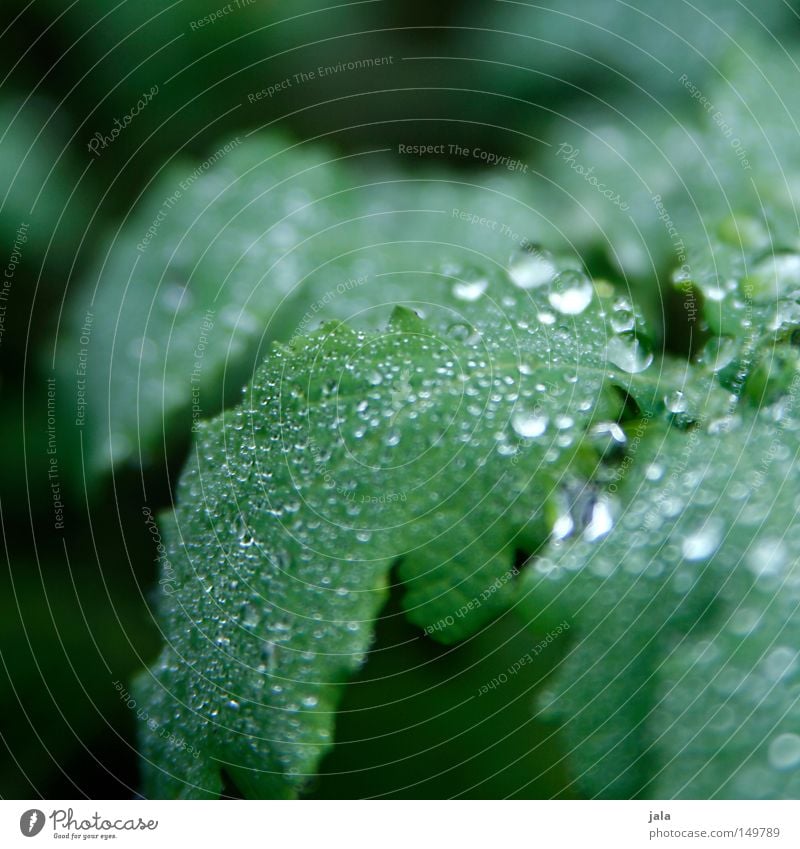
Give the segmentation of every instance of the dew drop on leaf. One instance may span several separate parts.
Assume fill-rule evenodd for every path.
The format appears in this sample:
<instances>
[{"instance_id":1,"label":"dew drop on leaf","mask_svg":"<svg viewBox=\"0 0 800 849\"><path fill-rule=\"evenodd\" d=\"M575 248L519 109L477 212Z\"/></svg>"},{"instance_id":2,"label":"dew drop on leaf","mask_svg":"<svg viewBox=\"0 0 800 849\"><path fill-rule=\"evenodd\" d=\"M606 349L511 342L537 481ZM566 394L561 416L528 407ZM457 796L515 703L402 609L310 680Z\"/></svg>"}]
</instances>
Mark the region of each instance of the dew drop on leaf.
<instances>
[{"instance_id":1,"label":"dew drop on leaf","mask_svg":"<svg viewBox=\"0 0 800 849\"><path fill-rule=\"evenodd\" d=\"M713 555L719 546L722 535L722 528L718 522L709 521L701 528L695 532L685 537L681 545L681 551L684 558L690 561L706 560Z\"/></svg>"},{"instance_id":2,"label":"dew drop on leaf","mask_svg":"<svg viewBox=\"0 0 800 849\"><path fill-rule=\"evenodd\" d=\"M612 329L617 333L622 333L634 330L635 326L635 317L628 305L616 305L612 314L610 321Z\"/></svg>"},{"instance_id":3,"label":"dew drop on leaf","mask_svg":"<svg viewBox=\"0 0 800 849\"><path fill-rule=\"evenodd\" d=\"M528 245L513 253L509 263L509 275L514 285L525 290L538 288L547 284L553 279L556 273L556 267L550 254L532 245Z\"/></svg>"},{"instance_id":4,"label":"dew drop on leaf","mask_svg":"<svg viewBox=\"0 0 800 849\"><path fill-rule=\"evenodd\" d=\"M625 433L617 422L610 422L600 422L592 427L591 433L595 436L608 436L616 443L623 445L626 441L626 437Z\"/></svg>"},{"instance_id":5,"label":"dew drop on leaf","mask_svg":"<svg viewBox=\"0 0 800 849\"><path fill-rule=\"evenodd\" d=\"M715 372L721 371L733 361L736 351L736 343L733 338L724 336L714 337L708 341L703 351L702 361L706 363L711 370Z\"/></svg>"},{"instance_id":6,"label":"dew drop on leaf","mask_svg":"<svg viewBox=\"0 0 800 849\"><path fill-rule=\"evenodd\" d=\"M648 464L645 470L645 476L647 480L655 482L661 479L664 473L664 467L656 462Z\"/></svg>"},{"instance_id":7,"label":"dew drop on leaf","mask_svg":"<svg viewBox=\"0 0 800 849\"><path fill-rule=\"evenodd\" d=\"M589 542L593 542L605 536L612 530L614 522L609 502L605 499L601 498L596 501L592 508L590 520L584 531L584 538Z\"/></svg>"},{"instance_id":8,"label":"dew drop on leaf","mask_svg":"<svg viewBox=\"0 0 800 849\"><path fill-rule=\"evenodd\" d=\"M470 302L478 300L486 291L488 287L488 279L484 278L479 278L472 280L460 280L455 283L453 287L453 296L460 300Z\"/></svg>"},{"instance_id":9,"label":"dew drop on leaf","mask_svg":"<svg viewBox=\"0 0 800 849\"><path fill-rule=\"evenodd\" d=\"M766 576L773 576L781 573L787 564L788 558L788 550L783 540L775 538L768 538L757 541L747 554L746 561L748 567L757 577Z\"/></svg>"},{"instance_id":10,"label":"dew drop on leaf","mask_svg":"<svg viewBox=\"0 0 800 849\"><path fill-rule=\"evenodd\" d=\"M688 402L684 392L680 390L675 390L664 396L664 403L668 412L675 414L685 413L688 409Z\"/></svg>"},{"instance_id":11,"label":"dew drop on leaf","mask_svg":"<svg viewBox=\"0 0 800 849\"><path fill-rule=\"evenodd\" d=\"M579 315L588 307L592 300L594 293L593 287L589 281L575 273L576 278L581 277L580 281L576 279L561 291L554 291L550 293L548 298L551 306L563 315Z\"/></svg>"},{"instance_id":12,"label":"dew drop on leaf","mask_svg":"<svg viewBox=\"0 0 800 849\"><path fill-rule=\"evenodd\" d=\"M534 412L516 411L512 417L512 426L515 432L520 436L524 438L535 438L542 435L546 430L548 422L547 416L535 414Z\"/></svg>"},{"instance_id":13,"label":"dew drop on leaf","mask_svg":"<svg viewBox=\"0 0 800 849\"><path fill-rule=\"evenodd\" d=\"M643 372L653 361L653 355L634 334L624 334L612 337L607 346L607 353L608 359L611 363L627 373L636 374Z\"/></svg>"}]
</instances>

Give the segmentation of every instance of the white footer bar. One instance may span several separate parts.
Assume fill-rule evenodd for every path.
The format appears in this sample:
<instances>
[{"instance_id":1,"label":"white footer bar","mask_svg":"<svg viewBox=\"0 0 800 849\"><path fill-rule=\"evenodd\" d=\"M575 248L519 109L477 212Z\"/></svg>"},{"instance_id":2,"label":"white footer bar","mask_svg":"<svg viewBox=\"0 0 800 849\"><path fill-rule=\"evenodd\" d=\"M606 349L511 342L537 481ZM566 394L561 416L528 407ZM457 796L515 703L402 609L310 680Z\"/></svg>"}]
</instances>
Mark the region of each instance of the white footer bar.
<instances>
[{"instance_id":1,"label":"white footer bar","mask_svg":"<svg viewBox=\"0 0 800 849\"><path fill-rule=\"evenodd\" d=\"M650 847L800 847L800 802L731 802L683 801L679 802L469 801L324 801L289 802L39 801L0 801L0 847L81 844L124 846L234 849L256 847L283 849L339 849L515 849L612 847L619 849Z\"/></svg>"}]
</instances>

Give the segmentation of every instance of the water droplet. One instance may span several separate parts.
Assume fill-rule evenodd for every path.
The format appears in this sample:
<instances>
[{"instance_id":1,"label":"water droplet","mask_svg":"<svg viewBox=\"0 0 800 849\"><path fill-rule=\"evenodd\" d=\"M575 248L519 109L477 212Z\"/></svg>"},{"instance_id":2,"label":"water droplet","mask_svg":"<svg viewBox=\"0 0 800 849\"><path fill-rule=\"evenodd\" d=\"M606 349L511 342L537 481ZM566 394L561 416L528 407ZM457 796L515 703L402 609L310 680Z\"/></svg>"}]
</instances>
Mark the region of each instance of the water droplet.
<instances>
[{"instance_id":1,"label":"water droplet","mask_svg":"<svg viewBox=\"0 0 800 849\"><path fill-rule=\"evenodd\" d=\"M528 244L513 254L509 262L509 274L514 285L524 290L538 288L548 283L555 277L556 267L551 256L545 251L532 244Z\"/></svg>"},{"instance_id":2,"label":"water droplet","mask_svg":"<svg viewBox=\"0 0 800 849\"><path fill-rule=\"evenodd\" d=\"M258 608L254 605L247 605L242 620L243 626L249 630L253 630L259 623L260 616Z\"/></svg>"},{"instance_id":3,"label":"water droplet","mask_svg":"<svg viewBox=\"0 0 800 849\"><path fill-rule=\"evenodd\" d=\"M318 704L318 699L315 695L310 695L303 698L301 702L304 707L309 708L315 708Z\"/></svg>"},{"instance_id":4,"label":"water droplet","mask_svg":"<svg viewBox=\"0 0 800 849\"><path fill-rule=\"evenodd\" d=\"M777 304L769 329L775 331L790 327L797 327L800 323L800 304L793 300L785 299L781 299Z\"/></svg>"},{"instance_id":5,"label":"water droplet","mask_svg":"<svg viewBox=\"0 0 800 849\"><path fill-rule=\"evenodd\" d=\"M653 355L634 334L624 334L612 337L607 346L607 357L611 363L627 373L636 374L645 370L653 361Z\"/></svg>"},{"instance_id":6,"label":"water droplet","mask_svg":"<svg viewBox=\"0 0 800 849\"><path fill-rule=\"evenodd\" d=\"M706 345L703 351L702 359L713 372L718 372L727 366L733 361L736 351L736 343L733 338L723 336L711 338Z\"/></svg>"},{"instance_id":7,"label":"water droplet","mask_svg":"<svg viewBox=\"0 0 800 849\"><path fill-rule=\"evenodd\" d=\"M770 765L774 768L780 770L788 770L796 768L800 765L800 736L793 733L783 733L774 738L770 744L768 752L768 757Z\"/></svg>"},{"instance_id":8,"label":"water droplet","mask_svg":"<svg viewBox=\"0 0 800 849\"><path fill-rule=\"evenodd\" d=\"M548 422L547 416L539 415L535 413L523 411L516 411L512 417L512 426L515 432L520 436L524 438L535 438L542 435L546 430Z\"/></svg>"},{"instance_id":9,"label":"water droplet","mask_svg":"<svg viewBox=\"0 0 800 849\"><path fill-rule=\"evenodd\" d=\"M573 532L575 525L574 520L569 511L565 510L559 514L553 524L551 533L554 540L558 541L567 538Z\"/></svg>"},{"instance_id":10,"label":"water droplet","mask_svg":"<svg viewBox=\"0 0 800 849\"><path fill-rule=\"evenodd\" d=\"M661 479L664 473L664 467L656 463L649 463L645 471L645 476L647 480L655 482Z\"/></svg>"},{"instance_id":11,"label":"water droplet","mask_svg":"<svg viewBox=\"0 0 800 849\"><path fill-rule=\"evenodd\" d=\"M563 288L558 291L551 292L548 297L550 304L559 312L566 315L577 315L583 312L590 304L594 295L594 290L591 282L578 272L565 272L557 278L556 283L560 282Z\"/></svg>"},{"instance_id":12,"label":"water droplet","mask_svg":"<svg viewBox=\"0 0 800 849\"><path fill-rule=\"evenodd\" d=\"M400 443L402 435L400 430L394 429L387 434L384 440L384 444L388 447L395 447Z\"/></svg>"},{"instance_id":13,"label":"water droplet","mask_svg":"<svg viewBox=\"0 0 800 849\"><path fill-rule=\"evenodd\" d=\"M555 316L552 313L543 311L537 314L537 318L540 323L546 326L550 326L554 324L556 320Z\"/></svg>"},{"instance_id":14,"label":"water droplet","mask_svg":"<svg viewBox=\"0 0 800 849\"><path fill-rule=\"evenodd\" d=\"M675 414L685 413L688 408L688 402L683 391L675 390L664 396L664 403L668 412Z\"/></svg>"},{"instance_id":15,"label":"water droplet","mask_svg":"<svg viewBox=\"0 0 800 849\"><path fill-rule=\"evenodd\" d=\"M626 435L618 423L609 421L610 422L601 422L593 426L591 433L596 436L610 436L613 441L621 445L626 442Z\"/></svg>"},{"instance_id":16,"label":"water droplet","mask_svg":"<svg viewBox=\"0 0 800 849\"><path fill-rule=\"evenodd\" d=\"M145 337L137 337L129 342L129 352L132 357L143 364L156 361L158 355L158 346L153 339Z\"/></svg>"},{"instance_id":17,"label":"water droplet","mask_svg":"<svg viewBox=\"0 0 800 849\"><path fill-rule=\"evenodd\" d=\"M724 416L710 421L707 426L707 432L712 435L718 435L733 429L737 424L738 420L737 417L730 414Z\"/></svg>"},{"instance_id":18,"label":"water droplet","mask_svg":"<svg viewBox=\"0 0 800 849\"><path fill-rule=\"evenodd\" d=\"M473 328L467 322L459 321L458 322L451 323L447 329L447 335L451 338L455 339L458 341L467 341L473 333Z\"/></svg>"},{"instance_id":19,"label":"water droplet","mask_svg":"<svg viewBox=\"0 0 800 849\"><path fill-rule=\"evenodd\" d=\"M627 306L616 306L612 314L610 321L612 329L617 333L624 333L635 329L635 317L633 312Z\"/></svg>"},{"instance_id":20,"label":"water droplet","mask_svg":"<svg viewBox=\"0 0 800 849\"><path fill-rule=\"evenodd\" d=\"M611 511L609 502L604 498L600 498L594 504L592 509L591 518L584 531L584 537L588 542L593 542L608 534L613 529L613 516Z\"/></svg>"},{"instance_id":21,"label":"water droplet","mask_svg":"<svg viewBox=\"0 0 800 849\"><path fill-rule=\"evenodd\" d=\"M706 560L717 551L722 537L722 523L710 519L697 531L685 537L681 547L683 557L687 560L692 561Z\"/></svg>"},{"instance_id":22,"label":"water droplet","mask_svg":"<svg viewBox=\"0 0 800 849\"><path fill-rule=\"evenodd\" d=\"M745 636L752 633L758 629L761 619L761 612L752 608L740 607L732 614L731 619L730 630L735 634L739 636Z\"/></svg>"},{"instance_id":23,"label":"water droplet","mask_svg":"<svg viewBox=\"0 0 800 849\"><path fill-rule=\"evenodd\" d=\"M788 561L789 553L785 543L781 539L773 538L758 540L751 548L746 557L746 563L751 572L758 577L765 576L773 576L781 573Z\"/></svg>"},{"instance_id":24,"label":"water droplet","mask_svg":"<svg viewBox=\"0 0 800 849\"><path fill-rule=\"evenodd\" d=\"M488 287L489 281L485 278L479 278L471 280L460 280L455 283L453 287L453 296L460 300L470 302L478 300L484 294Z\"/></svg>"},{"instance_id":25,"label":"water droplet","mask_svg":"<svg viewBox=\"0 0 800 849\"><path fill-rule=\"evenodd\" d=\"M704 285L702 290L706 300L716 302L718 303L723 301L727 295L726 290L722 287L709 284L708 285Z\"/></svg>"},{"instance_id":26,"label":"water droplet","mask_svg":"<svg viewBox=\"0 0 800 849\"><path fill-rule=\"evenodd\" d=\"M770 652L764 661L764 669L770 681L777 681L791 676L797 668L798 655L798 651L787 646L778 646Z\"/></svg>"}]
</instances>

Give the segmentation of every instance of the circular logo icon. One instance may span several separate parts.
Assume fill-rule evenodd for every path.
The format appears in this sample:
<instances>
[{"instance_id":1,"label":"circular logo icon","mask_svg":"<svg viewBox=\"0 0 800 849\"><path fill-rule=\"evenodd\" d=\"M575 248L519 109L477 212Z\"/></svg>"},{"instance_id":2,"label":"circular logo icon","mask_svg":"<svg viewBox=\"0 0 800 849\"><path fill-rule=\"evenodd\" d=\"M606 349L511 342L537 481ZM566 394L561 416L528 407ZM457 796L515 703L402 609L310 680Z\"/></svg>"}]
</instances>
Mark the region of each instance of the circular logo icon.
<instances>
[{"instance_id":1,"label":"circular logo icon","mask_svg":"<svg viewBox=\"0 0 800 849\"><path fill-rule=\"evenodd\" d=\"M45 823L45 815L41 810L35 809L31 809L24 812L20 819L20 829L23 835L30 837L38 835L43 828Z\"/></svg>"}]
</instances>

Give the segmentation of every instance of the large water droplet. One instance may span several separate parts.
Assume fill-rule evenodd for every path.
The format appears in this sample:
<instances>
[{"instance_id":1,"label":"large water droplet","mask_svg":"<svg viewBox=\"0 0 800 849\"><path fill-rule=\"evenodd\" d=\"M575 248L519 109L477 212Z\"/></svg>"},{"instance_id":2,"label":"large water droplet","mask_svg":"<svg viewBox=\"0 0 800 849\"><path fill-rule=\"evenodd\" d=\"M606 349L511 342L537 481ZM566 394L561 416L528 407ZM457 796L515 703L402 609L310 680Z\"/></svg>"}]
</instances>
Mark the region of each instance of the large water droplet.
<instances>
[{"instance_id":1,"label":"large water droplet","mask_svg":"<svg viewBox=\"0 0 800 849\"><path fill-rule=\"evenodd\" d=\"M513 254L509 262L509 275L514 285L524 290L538 288L548 283L555 277L556 267L550 254L534 245L527 245Z\"/></svg>"},{"instance_id":2,"label":"large water droplet","mask_svg":"<svg viewBox=\"0 0 800 849\"><path fill-rule=\"evenodd\" d=\"M610 321L612 329L618 333L622 333L631 331L635 329L635 317L629 305L625 302L616 302Z\"/></svg>"},{"instance_id":3,"label":"large water droplet","mask_svg":"<svg viewBox=\"0 0 800 849\"><path fill-rule=\"evenodd\" d=\"M748 553L746 559L747 567L757 576L773 576L781 573L789 559L789 552L783 540L775 538L769 538L760 540L754 544Z\"/></svg>"},{"instance_id":4,"label":"large water droplet","mask_svg":"<svg viewBox=\"0 0 800 849\"><path fill-rule=\"evenodd\" d=\"M516 411L512 417L512 426L515 432L520 436L524 438L535 438L542 435L546 430L548 422L547 416L537 414L533 412L521 411Z\"/></svg>"},{"instance_id":5,"label":"large water droplet","mask_svg":"<svg viewBox=\"0 0 800 849\"><path fill-rule=\"evenodd\" d=\"M446 332L449 337L458 341L466 342L468 344L474 344L480 340L480 335L472 325L464 321L456 321L449 325Z\"/></svg>"},{"instance_id":6,"label":"large water droplet","mask_svg":"<svg viewBox=\"0 0 800 849\"><path fill-rule=\"evenodd\" d=\"M710 339L703 350L702 361L706 363L712 371L717 372L729 365L733 361L736 351L736 343L733 338L723 336Z\"/></svg>"},{"instance_id":7,"label":"large water droplet","mask_svg":"<svg viewBox=\"0 0 800 849\"><path fill-rule=\"evenodd\" d=\"M555 541L566 539L573 531L575 526L574 520L569 511L565 510L558 515L555 520L552 527L552 536Z\"/></svg>"},{"instance_id":8,"label":"large water droplet","mask_svg":"<svg viewBox=\"0 0 800 849\"><path fill-rule=\"evenodd\" d=\"M613 516L611 510L610 505L606 499L600 498L594 503L591 514L590 520L584 531L584 537L587 541L591 542L595 541L608 534L613 529Z\"/></svg>"},{"instance_id":9,"label":"large water droplet","mask_svg":"<svg viewBox=\"0 0 800 849\"><path fill-rule=\"evenodd\" d=\"M549 294L549 303L559 312L566 315L577 315L583 312L591 303L594 293L593 287L589 281L581 276L576 275L576 279L572 281L561 291L554 291Z\"/></svg>"},{"instance_id":10,"label":"large water droplet","mask_svg":"<svg viewBox=\"0 0 800 849\"><path fill-rule=\"evenodd\" d=\"M655 482L661 479L664 474L664 467L659 464L654 462L649 464L648 465L645 470L645 476L647 480Z\"/></svg>"},{"instance_id":11,"label":"large water droplet","mask_svg":"<svg viewBox=\"0 0 800 849\"><path fill-rule=\"evenodd\" d=\"M595 436L608 436L616 443L621 445L626 442L626 435L618 423L611 421L606 422L600 422L592 427L591 434Z\"/></svg>"},{"instance_id":12,"label":"large water droplet","mask_svg":"<svg viewBox=\"0 0 800 849\"><path fill-rule=\"evenodd\" d=\"M624 334L612 337L607 346L607 357L611 363L627 373L635 374L644 371L653 361L653 355L643 343L634 334Z\"/></svg>"},{"instance_id":13,"label":"large water droplet","mask_svg":"<svg viewBox=\"0 0 800 849\"><path fill-rule=\"evenodd\" d=\"M714 554L719 546L722 536L722 526L720 522L709 520L705 525L695 532L685 537L681 546L683 557L687 560L693 561L706 560Z\"/></svg>"},{"instance_id":14,"label":"large water droplet","mask_svg":"<svg viewBox=\"0 0 800 849\"><path fill-rule=\"evenodd\" d=\"M453 287L453 295L460 300L470 302L478 300L487 290L489 281L485 278L477 278L470 280L460 280L455 283Z\"/></svg>"},{"instance_id":15,"label":"large water droplet","mask_svg":"<svg viewBox=\"0 0 800 849\"><path fill-rule=\"evenodd\" d=\"M178 283L172 283L164 286L161 292L160 298L162 303L169 311L180 312L186 312L191 308L193 301L193 294L187 287Z\"/></svg>"},{"instance_id":16,"label":"large water droplet","mask_svg":"<svg viewBox=\"0 0 800 849\"><path fill-rule=\"evenodd\" d=\"M685 413L688 408L688 403L685 394L679 390L675 390L664 396L664 403L668 412L675 414Z\"/></svg>"}]
</instances>

